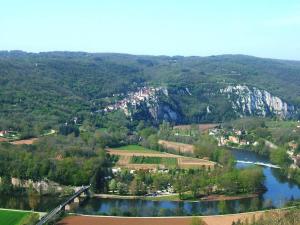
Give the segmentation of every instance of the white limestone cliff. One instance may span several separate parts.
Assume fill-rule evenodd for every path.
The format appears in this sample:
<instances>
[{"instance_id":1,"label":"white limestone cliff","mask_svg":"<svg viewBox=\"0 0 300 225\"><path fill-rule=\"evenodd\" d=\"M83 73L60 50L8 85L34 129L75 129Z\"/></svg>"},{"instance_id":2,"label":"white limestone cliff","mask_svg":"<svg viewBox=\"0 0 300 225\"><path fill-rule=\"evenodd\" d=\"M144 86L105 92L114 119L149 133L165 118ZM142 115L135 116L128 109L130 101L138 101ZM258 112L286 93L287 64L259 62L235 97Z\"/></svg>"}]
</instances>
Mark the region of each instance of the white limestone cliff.
<instances>
[{"instance_id":1,"label":"white limestone cliff","mask_svg":"<svg viewBox=\"0 0 300 225\"><path fill-rule=\"evenodd\" d=\"M295 112L295 108L293 105L289 104L278 97L273 95L265 90L261 90L255 87L251 88L245 85L241 85L231 86L231 85L219 91L223 94L227 94L227 96L232 105L232 107L240 116L247 115L254 115L261 116L276 115L282 118L287 118L291 116Z\"/></svg>"}]
</instances>

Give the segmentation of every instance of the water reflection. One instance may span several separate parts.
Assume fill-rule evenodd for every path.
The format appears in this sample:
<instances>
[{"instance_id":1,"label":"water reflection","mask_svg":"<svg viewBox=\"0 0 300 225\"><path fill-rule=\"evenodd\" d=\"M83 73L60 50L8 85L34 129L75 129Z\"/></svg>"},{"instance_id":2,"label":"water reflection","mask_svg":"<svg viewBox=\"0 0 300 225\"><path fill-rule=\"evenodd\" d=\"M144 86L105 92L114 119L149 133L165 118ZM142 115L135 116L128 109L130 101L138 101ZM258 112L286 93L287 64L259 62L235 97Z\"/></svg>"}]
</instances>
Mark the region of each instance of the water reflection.
<instances>
[{"instance_id":1,"label":"water reflection","mask_svg":"<svg viewBox=\"0 0 300 225\"><path fill-rule=\"evenodd\" d=\"M65 198L62 198L50 196L43 196L43 197L36 195L0 195L0 208L22 209L26 210L45 211L45 212L51 210L65 200Z\"/></svg>"}]
</instances>

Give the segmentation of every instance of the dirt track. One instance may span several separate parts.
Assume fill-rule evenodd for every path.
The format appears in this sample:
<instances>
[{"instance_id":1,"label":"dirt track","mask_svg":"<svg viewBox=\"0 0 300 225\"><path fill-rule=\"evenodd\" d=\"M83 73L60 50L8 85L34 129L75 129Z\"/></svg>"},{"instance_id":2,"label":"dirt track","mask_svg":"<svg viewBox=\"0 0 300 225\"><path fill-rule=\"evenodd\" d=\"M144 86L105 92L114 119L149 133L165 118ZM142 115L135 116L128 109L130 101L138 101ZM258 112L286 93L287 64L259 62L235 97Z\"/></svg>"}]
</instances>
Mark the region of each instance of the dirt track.
<instances>
[{"instance_id":1,"label":"dirt track","mask_svg":"<svg viewBox=\"0 0 300 225\"><path fill-rule=\"evenodd\" d=\"M0 142L6 142L9 141L5 138L0 138Z\"/></svg>"},{"instance_id":2,"label":"dirt track","mask_svg":"<svg viewBox=\"0 0 300 225\"><path fill-rule=\"evenodd\" d=\"M165 218L139 218L117 217L81 216L71 216L62 220L58 225L104 225L102 224L109 225L167 225L190 225L191 221L191 217ZM256 212L252 213L248 213L227 215L213 216L206 216L200 217L205 221L207 225L231 225L233 221L237 221L238 219L245 220L247 217L250 221L253 217L253 216L257 217L261 216L264 212Z\"/></svg>"},{"instance_id":3,"label":"dirt track","mask_svg":"<svg viewBox=\"0 0 300 225\"><path fill-rule=\"evenodd\" d=\"M17 145L25 144L30 145L34 143L34 142L38 140L38 138L30 138L32 139L20 140L12 142L9 143Z\"/></svg>"}]
</instances>

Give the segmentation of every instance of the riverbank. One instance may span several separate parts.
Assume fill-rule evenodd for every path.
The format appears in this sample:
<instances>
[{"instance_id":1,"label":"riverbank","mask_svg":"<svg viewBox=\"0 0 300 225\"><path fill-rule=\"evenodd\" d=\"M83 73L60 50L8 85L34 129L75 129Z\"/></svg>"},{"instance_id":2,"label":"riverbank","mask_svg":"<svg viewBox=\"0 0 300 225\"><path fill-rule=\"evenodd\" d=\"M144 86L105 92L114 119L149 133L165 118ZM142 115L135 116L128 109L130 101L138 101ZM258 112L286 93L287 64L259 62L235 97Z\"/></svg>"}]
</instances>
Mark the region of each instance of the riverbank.
<instances>
[{"instance_id":1,"label":"riverbank","mask_svg":"<svg viewBox=\"0 0 300 225\"><path fill-rule=\"evenodd\" d=\"M170 225L168 224L177 225L190 225L193 217L138 217L130 218L126 217L104 216L77 215L72 215L65 218L56 225L100 225L104 224L109 225L158 225L156 224L165 225ZM251 220L254 218L258 218L265 213L272 212L281 212L295 207L289 207L289 208L270 210L253 212L236 214L221 215L211 216L198 216L208 225L232 225L232 223L239 220L243 221L247 220Z\"/></svg>"},{"instance_id":2,"label":"riverbank","mask_svg":"<svg viewBox=\"0 0 300 225\"><path fill-rule=\"evenodd\" d=\"M104 194L94 194L93 197L108 199L130 199L134 200L138 199L140 200L161 201L168 201L183 202L181 201L188 202L211 201L237 200L241 199L254 198L259 196L259 194L258 193L248 194L235 195L231 196L223 195L210 195L196 199L179 199L179 195L176 193L174 194L169 194L154 196L126 196L122 195Z\"/></svg>"}]
</instances>

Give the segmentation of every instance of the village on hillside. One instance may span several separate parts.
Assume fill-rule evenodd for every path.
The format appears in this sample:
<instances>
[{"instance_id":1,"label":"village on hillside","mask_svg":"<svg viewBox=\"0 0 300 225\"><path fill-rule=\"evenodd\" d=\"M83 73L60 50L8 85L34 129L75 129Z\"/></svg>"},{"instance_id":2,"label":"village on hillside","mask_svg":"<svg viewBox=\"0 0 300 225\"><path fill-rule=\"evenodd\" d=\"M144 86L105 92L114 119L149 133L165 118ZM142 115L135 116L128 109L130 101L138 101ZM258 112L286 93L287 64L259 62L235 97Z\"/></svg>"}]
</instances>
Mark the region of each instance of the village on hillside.
<instances>
[{"instance_id":1,"label":"village on hillside","mask_svg":"<svg viewBox=\"0 0 300 225\"><path fill-rule=\"evenodd\" d=\"M220 127L216 127L209 130L208 134L216 139L218 143L218 146L224 146L232 148L245 149L247 149L258 146L260 144L258 140L254 139L255 140L250 140L248 131L244 129L224 129L223 127L219 126ZM291 168L299 168L300 164L300 152L295 151L297 150L299 144L294 140L292 140L287 143L286 142L287 153L293 163L291 164ZM265 139L264 142L265 146L266 146L271 149L277 149L279 146L274 143L270 141ZM293 132L295 133L300 131L300 121L297 121L297 125L294 127Z\"/></svg>"}]
</instances>

